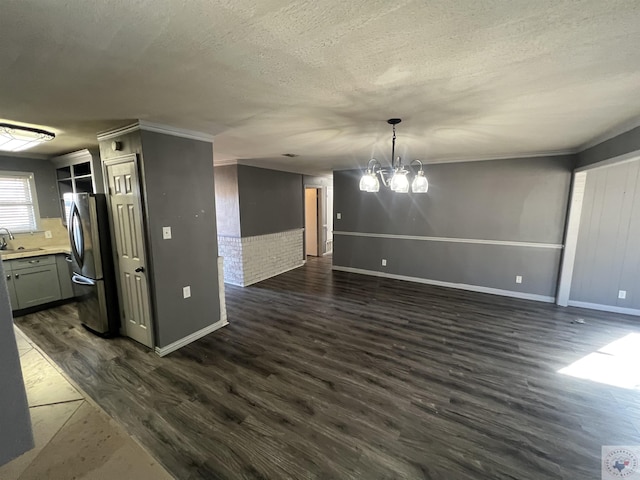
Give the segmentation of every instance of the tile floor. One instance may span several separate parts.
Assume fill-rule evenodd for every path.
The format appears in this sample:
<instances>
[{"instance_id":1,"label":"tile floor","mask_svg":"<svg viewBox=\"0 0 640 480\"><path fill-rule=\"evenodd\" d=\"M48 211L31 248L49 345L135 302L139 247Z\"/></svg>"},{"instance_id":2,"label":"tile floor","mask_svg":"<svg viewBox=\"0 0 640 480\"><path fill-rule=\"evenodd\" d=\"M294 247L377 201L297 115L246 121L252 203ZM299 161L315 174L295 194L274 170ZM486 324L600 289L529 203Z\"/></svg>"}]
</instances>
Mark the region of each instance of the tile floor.
<instances>
[{"instance_id":1,"label":"tile floor","mask_svg":"<svg viewBox=\"0 0 640 480\"><path fill-rule=\"evenodd\" d=\"M58 369L19 329L15 329L30 410L35 441L35 448L5 465L0 467L0 480L52 479L61 480L73 479L82 480L120 479L153 480L172 479L171 475L130 436L63 376Z\"/></svg>"}]
</instances>

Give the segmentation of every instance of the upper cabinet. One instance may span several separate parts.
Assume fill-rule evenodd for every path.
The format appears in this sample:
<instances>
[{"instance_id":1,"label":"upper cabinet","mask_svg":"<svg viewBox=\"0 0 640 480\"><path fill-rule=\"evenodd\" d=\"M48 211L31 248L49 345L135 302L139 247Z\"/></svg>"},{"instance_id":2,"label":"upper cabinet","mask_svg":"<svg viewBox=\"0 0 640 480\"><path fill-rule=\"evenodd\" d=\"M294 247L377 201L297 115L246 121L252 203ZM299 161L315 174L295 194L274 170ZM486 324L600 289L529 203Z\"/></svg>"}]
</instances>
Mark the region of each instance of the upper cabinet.
<instances>
[{"instance_id":1,"label":"upper cabinet","mask_svg":"<svg viewBox=\"0 0 640 480\"><path fill-rule=\"evenodd\" d=\"M67 193L104 193L104 189L102 172L99 151L96 151L84 149L79 151L56 157L51 160L56 168L57 180L61 209L61 215L65 224L68 213L65 209L63 197Z\"/></svg>"}]
</instances>

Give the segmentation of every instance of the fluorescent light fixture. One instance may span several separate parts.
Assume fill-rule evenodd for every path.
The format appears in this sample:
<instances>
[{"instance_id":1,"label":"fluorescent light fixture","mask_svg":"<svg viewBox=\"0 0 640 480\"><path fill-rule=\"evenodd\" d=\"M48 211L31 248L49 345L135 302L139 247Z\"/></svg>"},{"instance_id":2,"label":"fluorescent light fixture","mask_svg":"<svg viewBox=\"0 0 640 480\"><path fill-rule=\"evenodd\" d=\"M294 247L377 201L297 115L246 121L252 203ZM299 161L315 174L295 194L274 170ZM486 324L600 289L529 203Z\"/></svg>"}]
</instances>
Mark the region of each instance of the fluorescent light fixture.
<instances>
[{"instance_id":1,"label":"fluorescent light fixture","mask_svg":"<svg viewBox=\"0 0 640 480\"><path fill-rule=\"evenodd\" d=\"M16 152L23 151L55 138L55 134L47 131L34 128L7 124L0 124L0 150L5 151Z\"/></svg>"}]
</instances>

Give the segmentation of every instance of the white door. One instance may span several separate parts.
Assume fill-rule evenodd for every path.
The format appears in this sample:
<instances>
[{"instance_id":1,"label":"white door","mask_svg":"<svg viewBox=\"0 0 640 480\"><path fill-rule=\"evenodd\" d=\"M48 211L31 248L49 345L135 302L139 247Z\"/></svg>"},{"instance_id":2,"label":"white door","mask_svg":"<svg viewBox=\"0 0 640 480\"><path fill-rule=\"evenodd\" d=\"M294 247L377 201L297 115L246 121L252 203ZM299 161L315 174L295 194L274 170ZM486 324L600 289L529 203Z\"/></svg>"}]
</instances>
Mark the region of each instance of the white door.
<instances>
[{"instance_id":1,"label":"white door","mask_svg":"<svg viewBox=\"0 0 640 480\"><path fill-rule=\"evenodd\" d=\"M154 346L151 316L150 300L147 279L145 247L140 188L137 171L137 158L135 154L105 162L105 171L108 183L109 206L111 227L117 273L123 334L151 348Z\"/></svg>"},{"instance_id":2,"label":"white door","mask_svg":"<svg viewBox=\"0 0 640 480\"><path fill-rule=\"evenodd\" d=\"M305 188L305 235L306 255L318 256L318 188Z\"/></svg>"}]
</instances>

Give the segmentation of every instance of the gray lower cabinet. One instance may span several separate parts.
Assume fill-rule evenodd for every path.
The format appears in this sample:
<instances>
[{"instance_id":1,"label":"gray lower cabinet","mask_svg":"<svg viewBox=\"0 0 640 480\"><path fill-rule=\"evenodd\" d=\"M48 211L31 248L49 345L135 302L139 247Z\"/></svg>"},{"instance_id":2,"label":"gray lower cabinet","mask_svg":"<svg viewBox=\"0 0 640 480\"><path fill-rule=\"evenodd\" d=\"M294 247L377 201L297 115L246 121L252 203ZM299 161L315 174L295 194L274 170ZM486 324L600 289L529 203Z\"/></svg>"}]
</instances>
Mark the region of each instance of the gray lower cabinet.
<instances>
[{"instance_id":1,"label":"gray lower cabinet","mask_svg":"<svg viewBox=\"0 0 640 480\"><path fill-rule=\"evenodd\" d=\"M14 284L13 277L9 262L4 262L4 269L6 277L6 283L8 288L9 296L10 303L13 309L15 309L14 305L17 305L17 298Z\"/></svg>"},{"instance_id":2,"label":"gray lower cabinet","mask_svg":"<svg viewBox=\"0 0 640 480\"><path fill-rule=\"evenodd\" d=\"M56 262L61 295L62 300L74 297L74 288L71 279L72 273L71 268L70 255L58 254L56 257Z\"/></svg>"},{"instance_id":3,"label":"gray lower cabinet","mask_svg":"<svg viewBox=\"0 0 640 480\"><path fill-rule=\"evenodd\" d=\"M12 260L5 262L5 267L12 277L9 283L13 285L14 294L10 293L11 302L13 310L24 309L56 301L62 299L55 254L46 256L34 257L24 259Z\"/></svg>"}]
</instances>

